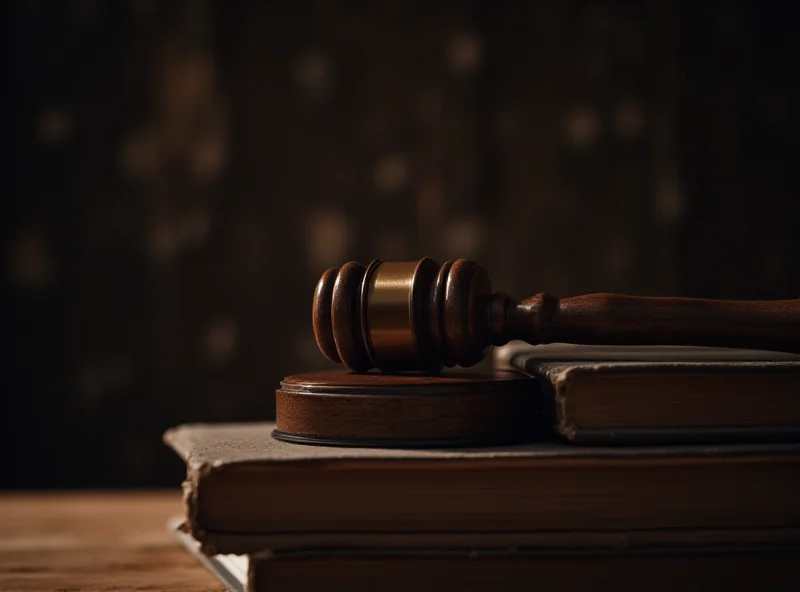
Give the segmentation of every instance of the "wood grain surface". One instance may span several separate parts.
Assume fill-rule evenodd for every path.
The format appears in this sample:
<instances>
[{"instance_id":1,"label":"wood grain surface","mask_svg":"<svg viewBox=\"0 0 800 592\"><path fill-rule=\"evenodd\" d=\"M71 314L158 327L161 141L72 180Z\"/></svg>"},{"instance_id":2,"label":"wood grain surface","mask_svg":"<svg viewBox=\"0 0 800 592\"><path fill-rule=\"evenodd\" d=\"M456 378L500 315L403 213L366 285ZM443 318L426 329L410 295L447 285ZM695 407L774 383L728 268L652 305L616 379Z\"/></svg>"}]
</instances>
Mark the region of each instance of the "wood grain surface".
<instances>
[{"instance_id":1,"label":"wood grain surface","mask_svg":"<svg viewBox=\"0 0 800 592\"><path fill-rule=\"evenodd\" d=\"M742 301L668 297L661 298L632 296L619 294L591 294L558 300L545 294L541 294L531 300L535 303L552 298L552 310L548 312L545 305L526 306L530 301L523 302L521 308L528 312L533 328L525 337L534 342L559 342L616 345L682 345L774 350L792 352L800 351L800 300Z\"/></svg>"},{"instance_id":2,"label":"wood grain surface","mask_svg":"<svg viewBox=\"0 0 800 592\"><path fill-rule=\"evenodd\" d=\"M124 492L0 494L0 590L25 592L40 591L145 591L192 592L224 589L216 579L179 545L166 528L167 518L183 513L180 491Z\"/></svg>"},{"instance_id":3,"label":"wood grain surface","mask_svg":"<svg viewBox=\"0 0 800 592\"><path fill-rule=\"evenodd\" d=\"M526 375L502 370L482 371L455 370L432 376L421 374L412 375L360 374L339 370L307 373L285 377L276 393L277 436L297 436L341 445L356 444L380 447L415 447L488 444L526 441L535 437L538 427L534 396L535 385Z\"/></svg>"}]
</instances>

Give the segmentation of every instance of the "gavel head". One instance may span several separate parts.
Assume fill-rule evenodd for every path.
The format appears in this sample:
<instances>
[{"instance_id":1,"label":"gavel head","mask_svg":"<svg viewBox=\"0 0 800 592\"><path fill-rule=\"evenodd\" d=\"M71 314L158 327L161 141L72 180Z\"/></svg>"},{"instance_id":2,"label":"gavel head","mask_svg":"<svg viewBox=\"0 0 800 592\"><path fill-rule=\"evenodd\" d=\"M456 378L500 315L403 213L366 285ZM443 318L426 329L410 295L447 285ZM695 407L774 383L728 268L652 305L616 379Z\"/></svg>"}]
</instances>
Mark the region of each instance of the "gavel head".
<instances>
[{"instance_id":1,"label":"gavel head","mask_svg":"<svg viewBox=\"0 0 800 592\"><path fill-rule=\"evenodd\" d=\"M341 267L327 270L317 284L313 304L313 325L317 344L327 358L343 364L355 372L363 372L374 367L386 372L409 370L439 371L442 366L470 366L484 358L490 343L489 311L491 296L491 285L487 273L474 262L461 259L441 266L426 258L416 262L390 262L374 261L366 268L358 262L350 262Z\"/></svg>"}]
</instances>

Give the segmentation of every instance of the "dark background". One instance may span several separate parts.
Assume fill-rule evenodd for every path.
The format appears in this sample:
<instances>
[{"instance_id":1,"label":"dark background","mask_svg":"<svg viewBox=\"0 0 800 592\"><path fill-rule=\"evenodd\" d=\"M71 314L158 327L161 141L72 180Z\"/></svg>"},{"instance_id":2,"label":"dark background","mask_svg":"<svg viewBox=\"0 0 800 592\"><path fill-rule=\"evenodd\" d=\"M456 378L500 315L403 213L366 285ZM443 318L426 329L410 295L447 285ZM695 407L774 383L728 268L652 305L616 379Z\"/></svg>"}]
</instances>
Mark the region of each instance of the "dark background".
<instances>
[{"instance_id":1,"label":"dark background","mask_svg":"<svg viewBox=\"0 0 800 592\"><path fill-rule=\"evenodd\" d=\"M5 119L10 148L2 211L7 274L0 487L176 485L183 466L159 441L165 427L187 421L264 419L273 416L274 388L283 375L326 365L314 343L309 320L313 287L323 269L348 261L474 258L488 270L496 288L520 297L544 290L561 297L595 291L733 298L800 297L800 210L797 191L797 34L791 3L671 2L269 2L32 0L4 4L9 78Z\"/></svg>"}]
</instances>

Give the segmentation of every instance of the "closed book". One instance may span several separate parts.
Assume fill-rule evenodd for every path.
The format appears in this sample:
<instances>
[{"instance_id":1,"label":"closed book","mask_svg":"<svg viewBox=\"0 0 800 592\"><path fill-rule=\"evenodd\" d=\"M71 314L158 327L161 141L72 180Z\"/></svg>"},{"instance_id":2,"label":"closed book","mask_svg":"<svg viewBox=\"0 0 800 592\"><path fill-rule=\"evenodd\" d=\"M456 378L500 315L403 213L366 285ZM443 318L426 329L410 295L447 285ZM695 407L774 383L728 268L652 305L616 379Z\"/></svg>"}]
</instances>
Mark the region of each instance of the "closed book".
<instances>
[{"instance_id":1,"label":"closed book","mask_svg":"<svg viewBox=\"0 0 800 592\"><path fill-rule=\"evenodd\" d=\"M250 557L247 590L251 592L279 592L283 589L326 592L331 590L399 592L457 590L461 592L482 592L488 590L499 592L584 592L588 590L673 591L745 590L796 591L800 586L800 547L789 548L717 549L655 550L643 552L587 552L451 550L412 549L381 552L370 549L318 550L283 553L262 553Z\"/></svg>"},{"instance_id":2,"label":"closed book","mask_svg":"<svg viewBox=\"0 0 800 592\"><path fill-rule=\"evenodd\" d=\"M189 531L209 553L248 553L266 549L298 547L387 546L410 547L634 547L686 545L696 540L707 546L717 542L753 540L768 544L796 541L800 520L800 444L784 443L710 446L616 447L579 447L549 442L493 448L408 450L344 448L290 444L272 438L273 423L186 425L166 432L165 439L187 463L185 493Z\"/></svg>"},{"instance_id":3,"label":"closed book","mask_svg":"<svg viewBox=\"0 0 800 592\"><path fill-rule=\"evenodd\" d=\"M667 444L672 443L794 441L800 440L800 355L788 353L699 347L653 347L587 346L560 344L539 345L514 344L498 349L495 359L502 365L513 367L536 378L539 384L545 412L552 415L552 424L560 436L575 444Z\"/></svg>"},{"instance_id":4,"label":"closed book","mask_svg":"<svg viewBox=\"0 0 800 592\"><path fill-rule=\"evenodd\" d=\"M800 586L800 546L727 546L632 550L559 550L448 548L302 548L290 550L264 550L247 556L219 555L209 557L202 554L196 541L177 528L175 533L186 548L230 589L241 592L279 592L283 590L301 590L308 592L337 590L360 591L422 591L458 590L462 592L491 590L496 591L555 591L560 592L594 590L702 591L713 590L797 590Z\"/></svg>"}]
</instances>

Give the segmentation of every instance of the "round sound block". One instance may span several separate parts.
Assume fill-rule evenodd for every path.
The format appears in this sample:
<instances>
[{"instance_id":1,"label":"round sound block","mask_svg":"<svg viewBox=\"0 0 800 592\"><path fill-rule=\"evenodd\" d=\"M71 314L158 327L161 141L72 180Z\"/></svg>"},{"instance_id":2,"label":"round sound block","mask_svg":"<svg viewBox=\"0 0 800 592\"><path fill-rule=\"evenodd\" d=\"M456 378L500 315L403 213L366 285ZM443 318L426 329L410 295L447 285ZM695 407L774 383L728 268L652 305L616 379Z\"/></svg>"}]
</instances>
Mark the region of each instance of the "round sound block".
<instances>
[{"instance_id":1,"label":"round sound block","mask_svg":"<svg viewBox=\"0 0 800 592\"><path fill-rule=\"evenodd\" d=\"M498 370L485 372L461 370L447 371L437 375L391 375L379 373L355 374L345 370L316 372L287 376L276 393L277 428L273 433L274 438L295 443L337 446L404 448L471 446L515 443L532 439L535 430L534 383L530 378L511 371Z\"/></svg>"}]
</instances>

